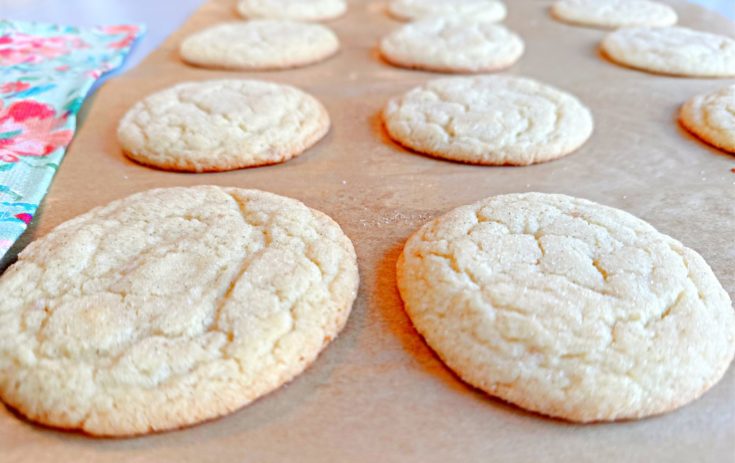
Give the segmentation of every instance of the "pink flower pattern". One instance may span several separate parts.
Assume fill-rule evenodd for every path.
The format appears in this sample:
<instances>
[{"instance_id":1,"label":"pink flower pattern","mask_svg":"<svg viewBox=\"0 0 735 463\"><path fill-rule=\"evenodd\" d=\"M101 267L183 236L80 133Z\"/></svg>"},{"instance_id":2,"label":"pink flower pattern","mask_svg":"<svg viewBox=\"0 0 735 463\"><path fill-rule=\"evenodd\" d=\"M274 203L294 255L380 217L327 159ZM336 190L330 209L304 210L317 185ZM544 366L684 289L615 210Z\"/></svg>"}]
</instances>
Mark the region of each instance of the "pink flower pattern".
<instances>
[{"instance_id":1,"label":"pink flower pattern","mask_svg":"<svg viewBox=\"0 0 735 463\"><path fill-rule=\"evenodd\" d=\"M0 20L0 258L4 255L31 222L63 157L65 148L71 142L76 121L76 115L93 81L106 72L120 66L134 41L143 32L140 26L114 26L87 28L50 24Z\"/></svg>"},{"instance_id":2,"label":"pink flower pattern","mask_svg":"<svg viewBox=\"0 0 735 463\"><path fill-rule=\"evenodd\" d=\"M118 49L122 49L130 47L137 36L140 32L140 28L135 25L118 25L114 26L104 26L100 29L105 33L112 35L125 34L124 37L117 41L108 44L108 48Z\"/></svg>"},{"instance_id":3,"label":"pink flower pattern","mask_svg":"<svg viewBox=\"0 0 735 463\"><path fill-rule=\"evenodd\" d=\"M16 81L12 82L8 82L0 85L0 94L4 94L20 92L28 89L32 86L28 83L20 81Z\"/></svg>"},{"instance_id":4,"label":"pink flower pattern","mask_svg":"<svg viewBox=\"0 0 735 463\"><path fill-rule=\"evenodd\" d=\"M80 38L68 35L63 35L44 37L27 34L20 32L15 32L0 37L0 66L10 66L18 64L36 64L49 59L53 59L68 54L75 49L87 48L89 46Z\"/></svg>"},{"instance_id":5,"label":"pink flower pattern","mask_svg":"<svg viewBox=\"0 0 735 463\"><path fill-rule=\"evenodd\" d=\"M4 108L0 100L0 161L11 162L17 162L21 156L46 156L62 146L66 146L71 140L73 132L67 129L60 129L65 123L65 117L57 117L55 111L52 107L33 100L20 100Z\"/></svg>"}]
</instances>

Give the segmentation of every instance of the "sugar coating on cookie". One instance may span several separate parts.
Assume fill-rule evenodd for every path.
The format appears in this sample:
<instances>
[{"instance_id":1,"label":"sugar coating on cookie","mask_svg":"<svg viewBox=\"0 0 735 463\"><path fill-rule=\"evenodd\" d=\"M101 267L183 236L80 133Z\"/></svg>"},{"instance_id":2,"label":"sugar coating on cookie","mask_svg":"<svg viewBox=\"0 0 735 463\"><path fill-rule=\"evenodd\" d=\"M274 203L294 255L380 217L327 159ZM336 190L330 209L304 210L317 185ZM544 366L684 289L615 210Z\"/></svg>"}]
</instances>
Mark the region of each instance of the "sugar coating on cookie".
<instances>
[{"instance_id":1,"label":"sugar coating on cookie","mask_svg":"<svg viewBox=\"0 0 735 463\"><path fill-rule=\"evenodd\" d=\"M186 62L203 67L250 70L282 69L303 66L323 60L337 52L339 45L338 37L328 28L322 25L283 20L253 20L245 22L230 22L216 25L187 37L180 46L180 55Z\"/></svg>"},{"instance_id":2,"label":"sugar coating on cookie","mask_svg":"<svg viewBox=\"0 0 735 463\"><path fill-rule=\"evenodd\" d=\"M500 0L454 0L450 1L442 0L391 0L388 6L388 11L393 17L403 20L413 20L430 16L439 16L458 15L479 20L497 22L503 20L507 13L505 5Z\"/></svg>"},{"instance_id":3,"label":"sugar coating on cookie","mask_svg":"<svg viewBox=\"0 0 735 463\"><path fill-rule=\"evenodd\" d=\"M118 127L118 139L126 155L137 162L167 170L200 172L207 171L221 171L283 162L300 154L319 140L327 133L330 123L328 114L322 104L309 94L290 86L262 81L233 79L182 83L151 95L136 104L124 115Z\"/></svg>"},{"instance_id":4,"label":"sugar coating on cookie","mask_svg":"<svg viewBox=\"0 0 735 463\"><path fill-rule=\"evenodd\" d=\"M709 144L735 154L735 84L714 92L693 97L680 108L679 122L688 130Z\"/></svg>"},{"instance_id":5,"label":"sugar coating on cookie","mask_svg":"<svg viewBox=\"0 0 735 463\"><path fill-rule=\"evenodd\" d=\"M556 159L578 149L590 136L594 127L590 111L572 95L530 79L497 75L497 76L458 77L433 80L389 101L383 112L384 125L392 139L407 147L419 152L442 158L475 164L498 165L526 165Z\"/></svg>"},{"instance_id":6,"label":"sugar coating on cookie","mask_svg":"<svg viewBox=\"0 0 735 463\"><path fill-rule=\"evenodd\" d=\"M67 222L27 247L0 279L0 399L30 419L54 427L82 430L95 435L121 436L173 429L227 414L272 391L301 373L344 326L357 293L358 277L355 254L351 242L332 219L296 200L256 190L200 186L151 190L102 206Z\"/></svg>"},{"instance_id":7,"label":"sugar coating on cookie","mask_svg":"<svg viewBox=\"0 0 735 463\"><path fill-rule=\"evenodd\" d=\"M560 20L574 24L588 26L607 28L634 27L658 27L673 26L678 20L675 10L667 5L658 2L647 0L558 0L552 6L551 11L553 16Z\"/></svg>"},{"instance_id":8,"label":"sugar coating on cookie","mask_svg":"<svg viewBox=\"0 0 735 463\"><path fill-rule=\"evenodd\" d=\"M670 411L696 399L721 379L735 354L735 317L730 298L701 256L672 238L656 231L651 225L623 211L563 195L530 193L495 196L454 210L424 225L408 240L397 265L399 290L414 326L448 366L469 384L528 410L573 421L584 422L638 418Z\"/></svg>"},{"instance_id":9,"label":"sugar coating on cookie","mask_svg":"<svg viewBox=\"0 0 735 463\"><path fill-rule=\"evenodd\" d=\"M476 20L459 16L438 16L412 22L399 28L384 38L380 44L380 52L385 59L397 66L447 72L484 72L498 70L510 66L520 58L524 49L524 44L520 37L503 26L490 21Z\"/></svg>"},{"instance_id":10,"label":"sugar coating on cookie","mask_svg":"<svg viewBox=\"0 0 735 463\"><path fill-rule=\"evenodd\" d=\"M619 64L651 72L674 75L694 77L720 77L735 76L735 40L725 36L679 27L664 27L662 28L623 28L608 34L601 43L601 49L608 57Z\"/></svg>"},{"instance_id":11,"label":"sugar coating on cookie","mask_svg":"<svg viewBox=\"0 0 735 463\"><path fill-rule=\"evenodd\" d=\"M347 7L345 0L239 0L237 6L237 10L241 16L248 18L264 18L285 19L301 21L320 21L333 19L343 15L346 11Z\"/></svg>"}]
</instances>

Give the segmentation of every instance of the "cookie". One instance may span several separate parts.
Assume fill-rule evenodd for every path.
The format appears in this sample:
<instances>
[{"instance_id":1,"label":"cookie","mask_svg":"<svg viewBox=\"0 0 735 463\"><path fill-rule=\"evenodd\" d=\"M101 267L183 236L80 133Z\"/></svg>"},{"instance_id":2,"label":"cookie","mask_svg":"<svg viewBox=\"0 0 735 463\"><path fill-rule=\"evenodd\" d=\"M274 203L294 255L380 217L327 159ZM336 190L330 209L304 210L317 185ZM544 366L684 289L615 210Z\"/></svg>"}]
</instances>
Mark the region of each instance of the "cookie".
<instances>
[{"instance_id":1,"label":"cookie","mask_svg":"<svg viewBox=\"0 0 735 463\"><path fill-rule=\"evenodd\" d=\"M240 15L247 18L265 18L284 19L300 21L320 21L333 19L343 15L346 11L347 7L345 0L239 0L237 6L237 10Z\"/></svg>"},{"instance_id":2,"label":"cookie","mask_svg":"<svg viewBox=\"0 0 735 463\"><path fill-rule=\"evenodd\" d=\"M336 53L339 48L338 38L330 29L321 25L282 20L253 20L218 24L190 36L183 41L180 47L180 54L183 60L191 64L208 68L219 68L241 70L266 70L292 68L306 65L321 61Z\"/></svg>"},{"instance_id":3,"label":"cookie","mask_svg":"<svg viewBox=\"0 0 735 463\"><path fill-rule=\"evenodd\" d=\"M608 34L601 43L601 50L613 61L622 65L650 72L689 77L722 77L735 76L735 40L725 36L679 27L666 27L662 28L624 28Z\"/></svg>"},{"instance_id":4,"label":"cookie","mask_svg":"<svg viewBox=\"0 0 735 463\"><path fill-rule=\"evenodd\" d=\"M682 126L704 141L714 146L731 153L735 153L735 84L714 92L694 97L685 103L680 109L679 120Z\"/></svg>"},{"instance_id":5,"label":"cookie","mask_svg":"<svg viewBox=\"0 0 735 463\"><path fill-rule=\"evenodd\" d=\"M638 27L659 27L672 26L677 23L678 18L674 9L664 4L648 0L557 0L551 7L552 16L562 21L577 25L605 28Z\"/></svg>"},{"instance_id":6,"label":"cookie","mask_svg":"<svg viewBox=\"0 0 735 463\"><path fill-rule=\"evenodd\" d=\"M116 201L70 220L28 247L0 279L0 399L31 420L51 426L84 431L92 435L125 436L178 428L227 414L278 388L302 372L343 328L357 293L358 273L353 245L333 220L296 200L256 190L201 186L147 191Z\"/></svg>"},{"instance_id":7,"label":"cookie","mask_svg":"<svg viewBox=\"0 0 735 463\"><path fill-rule=\"evenodd\" d=\"M520 37L503 26L497 25L490 21L476 20L459 16L439 16L411 22L399 28L384 38L380 44L380 52L386 60L396 66L443 72L485 72L499 70L510 66L518 60L523 53L524 45Z\"/></svg>"},{"instance_id":8,"label":"cookie","mask_svg":"<svg viewBox=\"0 0 735 463\"><path fill-rule=\"evenodd\" d=\"M388 6L388 12L394 17L401 20L413 20L430 16L439 16L458 15L479 20L495 22L502 21L507 13L505 5L497 0L454 0L450 1L442 0L391 0Z\"/></svg>"},{"instance_id":9,"label":"cookie","mask_svg":"<svg viewBox=\"0 0 735 463\"><path fill-rule=\"evenodd\" d=\"M590 111L573 96L531 79L505 76L479 76L446 78L431 81L389 101L383 112L384 123L390 137L399 143L418 152L446 159L475 164L496 165L525 165L557 159L579 148L592 135L593 121Z\"/></svg>"},{"instance_id":10,"label":"cookie","mask_svg":"<svg viewBox=\"0 0 735 463\"><path fill-rule=\"evenodd\" d=\"M136 104L124 115L118 127L118 139L126 155L139 163L167 170L198 172L223 171L282 162L300 154L320 140L329 130L330 122L328 114L322 104L309 94L290 86L254 80L236 80L232 79L182 83L151 95Z\"/></svg>"},{"instance_id":11,"label":"cookie","mask_svg":"<svg viewBox=\"0 0 735 463\"><path fill-rule=\"evenodd\" d=\"M495 196L454 210L424 225L408 240L397 264L399 291L415 327L446 364L465 381L487 393L531 411L576 422L634 419L667 412L694 401L722 378L735 353L735 317L730 298L701 256L643 221L622 211L565 195L530 193Z\"/></svg>"}]
</instances>

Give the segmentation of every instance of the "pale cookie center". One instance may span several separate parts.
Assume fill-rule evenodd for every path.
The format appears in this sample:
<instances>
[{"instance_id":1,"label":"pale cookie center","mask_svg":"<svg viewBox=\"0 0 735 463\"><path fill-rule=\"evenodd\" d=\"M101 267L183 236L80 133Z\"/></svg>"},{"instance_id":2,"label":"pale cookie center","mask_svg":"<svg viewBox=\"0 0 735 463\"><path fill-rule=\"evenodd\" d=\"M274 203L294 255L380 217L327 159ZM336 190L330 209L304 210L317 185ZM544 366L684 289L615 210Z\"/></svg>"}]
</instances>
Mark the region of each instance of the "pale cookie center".
<instances>
[{"instance_id":1,"label":"pale cookie center","mask_svg":"<svg viewBox=\"0 0 735 463\"><path fill-rule=\"evenodd\" d=\"M499 92L490 92L475 94L470 100L459 94L443 94L426 91L426 96L419 96L418 101L436 98L437 102L432 104L433 108L423 112L427 122L443 126L449 139L466 138L506 146L545 137L556 130L558 123L556 103L539 95ZM411 103L403 110L410 111Z\"/></svg>"},{"instance_id":2,"label":"pale cookie center","mask_svg":"<svg viewBox=\"0 0 735 463\"><path fill-rule=\"evenodd\" d=\"M721 131L730 136L731 139L735 139L735 89L730 89L725 92L721 92L714 95L708 95L703 98L700 109L703 119L705 125L719 131Z\"/></svg>"},{"instance_id":3,"label":"pale cookie center","mask_svg":"<svg viewBox=\"0 0 735 463\"><path fill-rule=\"evenodd\" d=\"M54 309L38 335L44 340L40 350L47 355L93 356L113 353L128 344L135 335L135 312L123 302L122 297L114 294L101 294L79 298L60 305Z\"/></svg>"},{"instance_id":4,"label":"pale cookie center","mask_svg":"<svg viewBox=\"0 0 735 463\"><path fill-rule=\"evenodd\" d=\"M696 289L688 284L683 286L671 282L689 282L687 267L679 254L668 246L639 243L634 230L627 231L628 238L616 238L609 228L577 214L556 210L526 224L524 233L518 233L517 224L506 225L505 217L479 210L476 216L476 223L468 228L464 237L451 241L446 252L432 251L428 254L446 260L450 268L467 279L467 284L488 301L488 305L468 305L465 310L479 310L486 322L498 324L497 329L514 342L523 344L523 350L534 349L549 353L562 347L561 356L576 352L591 354L610 343L625 342L619 335L632 328L629 324L643 326L666 315L673 306L680 302L684 292L696 294ZM566 332L561 338L548 336L547 328L576 327L580 334ZM585 298L607 306L607 310L601 311L584 302ZM558 313L551 308L556 302L563 303L568 309ZM438 240L430 248L441 249L446 245ZM651 246L647 250L637 246Z\"/></svg>"},{"instance_id":5,"label":"pale cookie center","mask_svg":"<svg viewBox=\"0 0 735 463\"><path fill-rule=\"evenodd\" d=\"M308 256L314 250L305 245L294 246L296 238L252 216L228 213L217 217L191 217L184 223L175 218L174 224L187 249L178 251L179 243L176 234L169 236L167 226L152 230L146 247L114 266L122 272L88 277L81 288L59 296L55 305L40 304L23 317L39 328L37 354L48 359L70 357L93 363L100 371L98 381L151 386L188 372L198 364L228 357L229 344L246 342L266 348L259 355L266 355L284 334L293 329L295 322L290 310L308 289L324 277L317 261ZM211 227L220 228L217 247L202 245L214 231ZM115 241L115 229L97 229L96 233ZM94 253L82 259L94 263L98 254ZM251 329L258 333L259 339L249 339ZM242 251L233 254L227 251L231 246ZM243 229L243 218L249 223Z\"/></svg>"}]
</instances>

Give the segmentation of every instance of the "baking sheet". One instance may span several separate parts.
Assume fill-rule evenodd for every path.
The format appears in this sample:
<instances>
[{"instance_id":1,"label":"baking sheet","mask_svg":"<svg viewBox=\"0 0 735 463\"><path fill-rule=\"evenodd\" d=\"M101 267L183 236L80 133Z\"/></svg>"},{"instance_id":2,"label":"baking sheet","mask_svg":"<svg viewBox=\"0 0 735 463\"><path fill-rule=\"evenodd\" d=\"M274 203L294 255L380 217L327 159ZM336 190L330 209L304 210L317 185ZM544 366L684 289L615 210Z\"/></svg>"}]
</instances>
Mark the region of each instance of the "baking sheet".
<instances>
[{"instance_id":1,"label":"baking sheet","mask_svg":"<svg viewBox=\"0 0 735 463\"><path fill-rule=\"evenodd\" d=\"M675 124L677 107L688 97L733 83L732 79L690 79L656 76L612 65L597 54L597 43L605 32L560 24L547 16L550 0L508 0L509 16L506 23L522 35L528 47L524 56L508 73L533 77L573 92L593 110L596 126L592 139L575 154L550 163L527 167L477 167L433 159L406 151L385 137L378 114L387 99L440 74L394 69L379 59L374 47L380 37L400 24L386 16L384 2L352 0L347 15L330 23L342 40L342 51L329 61L301 69L255 73L210 71L188 67L177 58L177 45L185 35L220 21L237 18L230 0L211 0L138 68L104 85L97 94L33 226L15 250L68 219L101 204L148 188L181 185L213 184L262 189L294 197L333 216L353 240L359 257L362 287L345 331L304 374L287 386L232 415L189 429L132 439L102 440L33 426L0 406L0 462L124 462L417 461L637 461L735 462L735 367L703 398L677 412L636 422L590 425L575 425L534 415L472 390L445 368L412 328L396 292L394 264L404 240L422 223L450 209L493 194L525 191L562 192L627 210L701 252L732 297L735 292L735 159L697 141ZM298 85L318 97L330 112L334 126L324 140L305 154L284 164L216 174L184 174L163 172L134 164L123 157L115 138L116 123L129 106L147 94L184 80L251 77ZM683 25L735 36L735 24L682 1L672 0Z\"/></svg>"}]
</instances>

